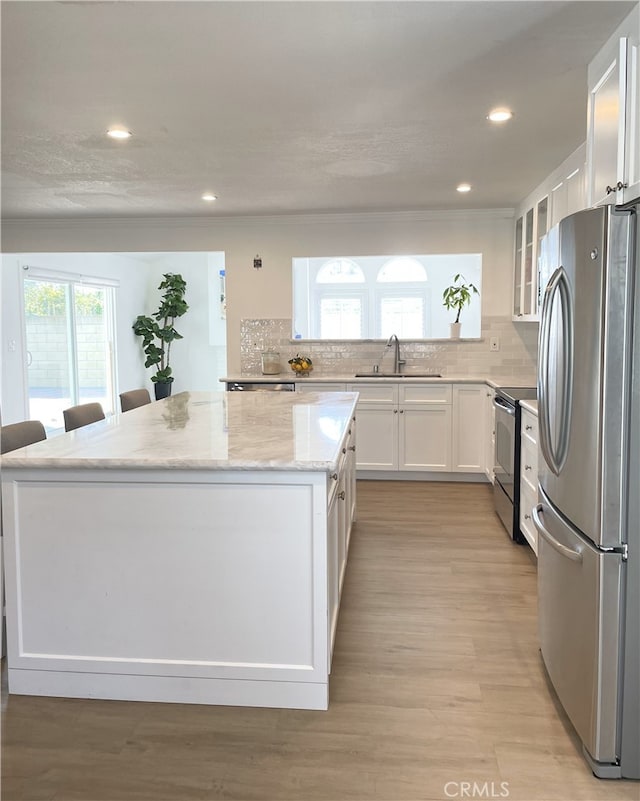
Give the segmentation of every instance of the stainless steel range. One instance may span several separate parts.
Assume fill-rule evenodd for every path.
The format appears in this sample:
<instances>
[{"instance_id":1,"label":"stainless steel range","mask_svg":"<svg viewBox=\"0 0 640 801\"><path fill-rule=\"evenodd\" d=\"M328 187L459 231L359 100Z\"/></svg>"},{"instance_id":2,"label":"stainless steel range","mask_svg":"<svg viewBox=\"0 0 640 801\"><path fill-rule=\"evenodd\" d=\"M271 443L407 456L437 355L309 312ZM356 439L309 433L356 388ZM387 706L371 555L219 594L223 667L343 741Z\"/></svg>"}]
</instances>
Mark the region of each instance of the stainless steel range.
<instances>
[{"instance_id":1,"label":"stainless steel range","mask_svg":"<svg viewBox=\"0 0 640 801\"><path fill-rule=\"evenodd\" d=\"M495 413L495 454L494 471L495 475L494 492L495 509L510 537L516 542L525 542L519 526L520 482L520 423L521 413L519 400L535 399L537 395L535 387L501 387L496 389L494 401Z\"/></svg>"}]
</instances>

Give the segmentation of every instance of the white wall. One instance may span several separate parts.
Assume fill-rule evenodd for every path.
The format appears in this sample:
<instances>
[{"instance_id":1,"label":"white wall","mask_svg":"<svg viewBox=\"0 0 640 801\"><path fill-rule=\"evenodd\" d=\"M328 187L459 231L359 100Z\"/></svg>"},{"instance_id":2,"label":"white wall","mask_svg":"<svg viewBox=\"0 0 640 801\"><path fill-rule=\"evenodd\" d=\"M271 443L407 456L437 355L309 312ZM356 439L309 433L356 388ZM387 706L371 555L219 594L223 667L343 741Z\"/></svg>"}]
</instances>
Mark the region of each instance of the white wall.
<instances>
[{"instance_id":1,"label":"white wall","mask_svg":"<svg viewBox=\"0 0 640 801\"><path fill-rule=\"evenodd\" d=\"M224 269L224 253L188 253L182 252L174 254L163 254L152 261L153 281L147 304L147 312L151 313L157 309L161 294L157 288L165 272L180 273L187 283L185 298L189 306L189 311L175 322L175 327L184 338L173 343L171 349L171 364L174 380L173 392L185 390L219 391L222 387L218 380L226 373L226 322L220 318L218 296L219 292L218 269Z\"/></svg>"},{"instance_id":2,"label":"white wall","mask_svg":"<svg viewBox=\"0 0 640 801\"><path fill-rule=\"evenodd\" d=\"M245 318L291 318L291 269L293 257L341 255L468 252L483 253L482 315L511 317L513 215L511 210L451 211L375 214L316 215L262 218L108 219L25 221L5 221L2 231L4 251L38 250L44 252L69 251L224 251L227 287L228 372L233 373L240 370L240 323ZM253 270L253 260L258 253L262 258L263 269Z\"/></svg>"}]
</instances>

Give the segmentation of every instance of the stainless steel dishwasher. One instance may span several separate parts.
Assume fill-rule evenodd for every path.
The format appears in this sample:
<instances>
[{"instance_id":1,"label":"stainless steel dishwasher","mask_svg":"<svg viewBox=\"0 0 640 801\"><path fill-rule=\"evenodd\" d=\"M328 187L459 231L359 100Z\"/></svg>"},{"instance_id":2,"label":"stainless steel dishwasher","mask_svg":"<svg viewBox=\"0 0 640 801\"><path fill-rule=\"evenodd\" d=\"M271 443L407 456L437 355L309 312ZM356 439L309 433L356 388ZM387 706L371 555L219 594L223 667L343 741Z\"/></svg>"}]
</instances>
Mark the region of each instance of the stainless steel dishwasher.
<instances>
[{"instance_id":1,"label":"stainless steel dishwasher","mask_svg":"<svg viewBox=\"0 0 640 801\"><path fill-rule=\"evenodd\" d=\"M233 381L231 382L226 382L226 390L232 392L243 391L247 392L252 391L286 391L295 392L295 382L251 382Z\"/></svg>"}]
</instances>

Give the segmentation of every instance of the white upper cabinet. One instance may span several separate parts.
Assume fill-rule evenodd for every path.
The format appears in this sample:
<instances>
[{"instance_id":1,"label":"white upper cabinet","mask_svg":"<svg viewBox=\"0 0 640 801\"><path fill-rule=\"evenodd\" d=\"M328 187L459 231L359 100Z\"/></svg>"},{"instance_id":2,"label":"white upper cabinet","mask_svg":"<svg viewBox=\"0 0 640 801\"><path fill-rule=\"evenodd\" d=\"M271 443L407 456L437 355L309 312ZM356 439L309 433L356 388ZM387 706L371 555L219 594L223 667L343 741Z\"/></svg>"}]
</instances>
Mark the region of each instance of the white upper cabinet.
<instances>
[{"instance_id":1,"label":"white upper cabinet","mask_svg":"<svg viewBox=\"0 0 640 801\"><path fill-rule=\"evenodd\" d=\"M593 206L607 203L626 204L640 196L640 67L639 49L640 9L636 7L589 65L588 74L589 101L588 108L587 157L587 189L588 205Z\"/></svg>"},{"instance_id":2,"label":"white upper cabinet","mask_svg":"<svg viewBox=\"0 0 640 801\"><path fill-rule=\"evenodd\" d=\"M523 213L516 221L515 237L513 319L517 321L538 321L539 281L538 261L541 240L548 231L550 204L550 197L545 195Z\"/></svg>"},{"instance_id":3,"label":"white upper cabinet","mask_svg":"<svg viewBox=\"0 0 640 801\"><path fill-rule=\"evenodd\" d=\"M539 261L542 249L542 240L551 228L568 215L586 207L585 181L585 160L586 146L583 144L549 175L521 205L516 215L514 239L514 268L512 320L520 322L539 322L539 311L543 286L540 276Z\"/></svg>"}]
</instances>

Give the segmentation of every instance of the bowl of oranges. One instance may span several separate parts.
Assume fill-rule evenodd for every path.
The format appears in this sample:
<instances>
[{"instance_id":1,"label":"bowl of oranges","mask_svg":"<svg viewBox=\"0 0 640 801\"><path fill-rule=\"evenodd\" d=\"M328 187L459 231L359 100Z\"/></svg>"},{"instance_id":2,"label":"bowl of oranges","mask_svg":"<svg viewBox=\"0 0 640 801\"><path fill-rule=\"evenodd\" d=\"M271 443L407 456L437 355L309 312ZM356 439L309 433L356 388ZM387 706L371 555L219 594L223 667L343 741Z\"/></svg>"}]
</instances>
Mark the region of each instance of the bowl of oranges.
<instances>
[{"instance_id":1,"label":"bowl of oranges","mask_svg":"<svg viewBox=\"0 0 640 801\"><path fill-rule=\"evenodd\" d=\"M287 360L292 370L299 376L308 376L313 367L311 358L307 356L301 356L298 353L294 358Z\"/></svg>"}]
</instances>

